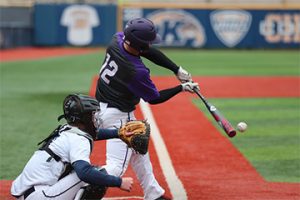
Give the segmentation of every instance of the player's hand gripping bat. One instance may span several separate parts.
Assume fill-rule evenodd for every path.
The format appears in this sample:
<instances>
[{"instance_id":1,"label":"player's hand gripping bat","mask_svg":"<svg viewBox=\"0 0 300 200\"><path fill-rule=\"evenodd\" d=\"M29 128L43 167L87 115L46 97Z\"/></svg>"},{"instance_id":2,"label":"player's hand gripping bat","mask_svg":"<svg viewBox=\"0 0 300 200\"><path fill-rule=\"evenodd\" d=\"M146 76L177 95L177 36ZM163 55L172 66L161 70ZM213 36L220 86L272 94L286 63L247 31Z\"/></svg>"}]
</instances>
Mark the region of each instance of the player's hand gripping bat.
<instances>
[{"instance_id":1,"label":"player's hand gripping bat","mask_svg":"<svg viewBox=\"0 0 300 200\"><path fill-rule=\"evenodd\" d=\"M200 90L194 89L194 91L197 95L203 102L209 111L216 121L220 126L226 133L229 137L233 137L236 135L236 131L232 126L229 121L225 118L215 106L208 102L205 98L199 91Z\"/></svg>"}]
</instances>

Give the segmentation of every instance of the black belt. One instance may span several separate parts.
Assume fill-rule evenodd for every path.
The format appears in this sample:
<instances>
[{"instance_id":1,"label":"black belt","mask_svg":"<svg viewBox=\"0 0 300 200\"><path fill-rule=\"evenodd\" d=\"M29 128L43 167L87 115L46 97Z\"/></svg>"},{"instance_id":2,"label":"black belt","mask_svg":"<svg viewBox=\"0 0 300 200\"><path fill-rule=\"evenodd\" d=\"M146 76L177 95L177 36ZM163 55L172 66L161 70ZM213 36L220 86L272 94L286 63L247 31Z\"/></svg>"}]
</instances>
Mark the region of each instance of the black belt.
<instances>
[{"instance_id":1,"label":"black belt","mask_svg":"<svg viewBox=\"0 0 300 200\"><path fill-rule=\"evenodd\" d=\"M32 193L36 190L35 189L32 185L32 187L25 191L23 195L24 196L24 200Z\"/></svg>"}]
</instances>

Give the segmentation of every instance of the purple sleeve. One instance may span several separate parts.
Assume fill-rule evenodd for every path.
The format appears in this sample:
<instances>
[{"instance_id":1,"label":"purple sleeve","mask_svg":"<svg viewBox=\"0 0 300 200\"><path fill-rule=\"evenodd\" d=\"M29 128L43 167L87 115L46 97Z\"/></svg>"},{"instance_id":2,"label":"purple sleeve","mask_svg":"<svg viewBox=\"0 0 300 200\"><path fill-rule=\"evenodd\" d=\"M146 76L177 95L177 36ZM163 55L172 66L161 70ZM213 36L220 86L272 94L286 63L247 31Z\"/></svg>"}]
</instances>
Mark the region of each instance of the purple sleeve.
<instances>
[{"instance_id":1,"label":"purple sleeve","mask_svg":"<svg viewBox=\"0 0 300 200\"><path fill-rule=\"evenodd\" d=\"M128 87L132 93L133 92L137 97L143 98L142 99L147 102L159 98L160 95L159 92L154 84L150 78L150 74L147 68L143 67L145 68L139 68L136 70L136 74L132 80L129 84Z\"/></svg>"}]
</instances>

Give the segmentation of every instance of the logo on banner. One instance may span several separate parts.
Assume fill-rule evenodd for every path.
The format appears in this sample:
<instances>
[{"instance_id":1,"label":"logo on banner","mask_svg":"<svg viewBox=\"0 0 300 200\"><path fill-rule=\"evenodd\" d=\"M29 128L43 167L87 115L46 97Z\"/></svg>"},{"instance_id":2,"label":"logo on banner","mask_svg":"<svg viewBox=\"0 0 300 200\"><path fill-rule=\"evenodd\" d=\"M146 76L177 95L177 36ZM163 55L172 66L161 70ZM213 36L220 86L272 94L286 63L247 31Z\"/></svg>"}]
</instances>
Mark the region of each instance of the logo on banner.
<instances>
[{"instance_id":1,"label":"logo on banner","mask_svg":"<svg viewBox=\"0 0 300 200\"><path fill-rule=\"evenodd\" d=\"M64 9L61 19L61 25L66 26L67 26L68 30L67 31L67 40L70 44L80 46L87 45L91 43L93 38L93 33L92 28L98 26L100 23L96 9L94 7L87 5L71 5Z\"/></svg>"},{"instance_id":2,"label":"logo on banner","mask_svg":"<svg viewBox=\"0 0 300 200\"><path fill-rule=\"evenodd\" d=\"M225 10L221 11L215 11L210 14L210 21L213 29L216 35L222 43L228 47L233 47L237 45L245 36L248 33L252 20L251 14L246 11L232 10Z\"/></svg>"},{"instance_id":3,"label":"logo on banner","mask_svg":"<svg viewBox=\"0 0 300 200\"><path fill-rule=\"evenodd\" d=\"M300 14L291 14L287 13L285 14L281 14L271 13L273 14L268 14L266 15L264 20L260 21L259 27L259 31L261 35L263 35L266 41L270 43L281 43L279 42L288 43L300 43Z\"/></svg>"},{"instance_id":4,"label":"logo on banner","mask_svg":"<svg viewBox=\"0 0 300 200\"><path fill-rule=\"evenodd\" d=\"M186 46L184 45L195 47L200 47L204 45L206 41L205 33L204 29L199 20L198 20L191 14L182 10L166 10L162 11L158 11L151 13L146 17L152 20L158 29L159 34L162 36L162 40L161 44L168 46Z\"/></svg>"}]
</instances>

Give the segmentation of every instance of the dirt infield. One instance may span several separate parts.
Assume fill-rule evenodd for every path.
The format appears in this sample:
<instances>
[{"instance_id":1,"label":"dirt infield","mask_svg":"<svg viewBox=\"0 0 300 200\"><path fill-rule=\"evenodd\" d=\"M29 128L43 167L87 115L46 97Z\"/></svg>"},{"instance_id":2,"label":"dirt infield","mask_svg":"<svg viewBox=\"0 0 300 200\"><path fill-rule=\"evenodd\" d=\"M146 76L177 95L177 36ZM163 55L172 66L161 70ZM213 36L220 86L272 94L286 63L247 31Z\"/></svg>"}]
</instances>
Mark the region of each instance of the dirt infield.
<instances>
[{"instance_id":1,"label":"dirt infield","mask_svg":"<svg viewBox=\"0 0 300 200\"><path fill-rule=\"evenodd\" d=\"M229 139L222 136L209 120L205 117L203 113L193 105L191 100L194 96L186 94L180 94L171 100L161 105L151 106L152 111L168 149L177 174L183 183L189 199L194 200L259 200L295 200L300 198L300 184L296 183L271 183L264 180L255 169L234 146L230 143ZM230 98L275 97L300 97L299 83L300 79L296 77L195 77L195 80L199 82L204 89L203 93L208 97ZM163 187L168 189L168 185L161 176L163 176L162 170L158 163L156 154L151 144L150 149L150 153L156 176ZM161 88L166 88L173 85L178 81L174 78L164 77L155 77L154 82ZM115 189L107 195L108 197L127 196L130 200L129 196L143 196L139 186L130 194L125 193ZM90 90L90 95L94 94L97 76L95 77ZM99 151L101 152L105 151L105 146L102 144ZM142 119L139 108L136 115ZM130 169L127 173L132 176L133 172ZM235 87L238 81L239 88ZM104 156L100 160L105 161ZM181 141L186 141L183 145ZM170 194L169 190L166 191Z\"/></svg>"},{"instance_id":2,"label":"dirt infield","mask_svg":"<svg viewBox=\"0 0 300 200\"><path fill-rule=\"evenodd\" d=\"M197 76L199 77L193 77L194 80L198 82L201 88L201 92L207 97L214 98L236 98L267 97L300 97L300 77L278 77L265 77L261 76L257 77L254 76L250 77L239 77L235 76L229 77L219 76L203 77ZM162 89L174 86L176 84L178 84L177 80L173 77L157 77L153 79L156 84L158 88ZM90 90L90 94L95 94L96 81L97 77L94 77L92 83Z\"/></svg>"},{"instance_id":3,"label":"dirt infield","mask_svg":"<svg viewBox=\"0 0 300 200\"><path fill-rule=\"evenodd\" d=\"M79 55L88 53L92 52L96 52L99 51L99 48L47 48L41 48L34 47L30 48L19 48L15 49L1 50L0 53L0 61L4 61L4 62L8 61L29 60L44 58L53 57L63 56L72 55Z\"/></svg>"},{"instance_id":4,"label":"dirt infield","mask_svg":"<svg viewBox=\"0 0 300 200\"><path fill-rule=\"evenodd\" d=\"M221 135L217 129L211 123L192 103L191 99L185 95L179 95L179 96L167 102L161 106L151 106L154 115L166 143L178 176L182 180L188 195L189 199L196 200L201 199L205 200L209 199L214 200L236 199L237 200L244 199L248 200L285 199L297 199L300 197L299 184L277 183L269 183L264 180L238 150L231 144L229 139ZM182 147L182 140L189 146ZM179 114L173 114L172 110ZM176 123L176 128L172 127Z\"/></svg>"},{"instance_id":5,"label":"dirt infield","mask_svg":"<svg viewBox=\"0 0 300 200\"><path fill-rule=\"evenodd\" d=\"M164 104L151 106L151 109L164 140L176 172L183 184L189 199L194 200L293 200L300 199L300 183L272 183L265 181L253 167L237 149L233 146L228 138L224 137L192 102L192 95L186 94L180 94ZM300 77L195 77L195 79L200 85L203 93L206 97L223 98L282 97L300 97ZM88 52L99 51L99 49L54 48L49 51L45 49L35 48L30 48L25 50L28 54L24 55L24 49L1 51L0 61L7 61L39 58L51 56L90 53ZM107 196L116 199L141 199L143 195L141 189L131 167L124 175L135 177L135 183L133 191L129 193L121 191L116 188L109 189ZM151 140L149 149L155 175L161 185L165 188L168 195L172 196L161 167L162 163L160 163L152 141ZM92 156L92 163L100 165L104 165L105 161L105 141L97 141ZM13 199L9 194L11 180L0 180L0 200L7 200ZM173 77L157 77L153 79L159 88L165 88L175 84L178 81ZM90 94L94 94L96 81L94 77L90 90ZM139 120L144 118L141 112L140 108L137 108L136 115ZM185 141L184 145L181 141Z\"/></svg>"}]
</instances>

